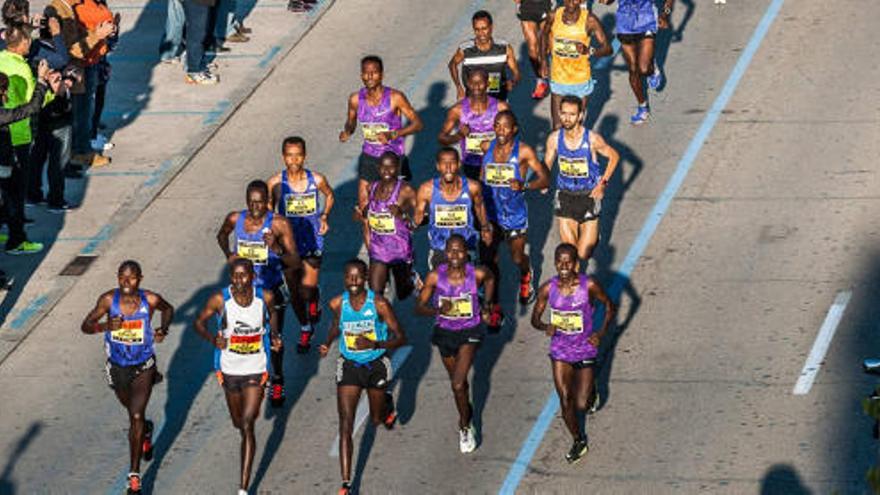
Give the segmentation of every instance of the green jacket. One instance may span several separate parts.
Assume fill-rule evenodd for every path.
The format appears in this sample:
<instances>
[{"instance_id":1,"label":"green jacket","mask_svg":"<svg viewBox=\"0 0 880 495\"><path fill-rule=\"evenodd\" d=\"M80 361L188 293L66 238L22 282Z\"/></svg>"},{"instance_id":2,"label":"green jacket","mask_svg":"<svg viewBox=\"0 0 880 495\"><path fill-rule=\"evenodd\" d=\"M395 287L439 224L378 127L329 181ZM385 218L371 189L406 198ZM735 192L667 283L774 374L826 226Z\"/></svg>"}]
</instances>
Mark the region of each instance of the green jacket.
<instances>
[{"instance_id":1,"label":"green jacket","mask_svg":"<svg viewBox=\"0 0 880 495\"><path fill-rule=\"evenodd\" d=\"M3 49L0 53L0 72L6 74L9 80L9 86L7 92L7 100L3 108L12 109L26 104L31 100L36 84L35 76L25 57ZM12 146L28 144L32 142L32 134L30 117L9 124L9 129ZM51 101L51 93L47 93L44 104Z\"/></svg>"}]
</instances>

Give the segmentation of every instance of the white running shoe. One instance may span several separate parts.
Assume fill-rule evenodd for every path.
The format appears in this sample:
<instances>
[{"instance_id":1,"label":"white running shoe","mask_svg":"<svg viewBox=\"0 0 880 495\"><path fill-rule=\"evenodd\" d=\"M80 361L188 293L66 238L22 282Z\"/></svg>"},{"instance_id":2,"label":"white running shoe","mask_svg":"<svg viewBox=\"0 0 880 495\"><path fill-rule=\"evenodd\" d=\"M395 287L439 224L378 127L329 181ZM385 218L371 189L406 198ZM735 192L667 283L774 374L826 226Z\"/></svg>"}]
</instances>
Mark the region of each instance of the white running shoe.
<instances>
[{"instance_id":1,"label":"white running shoe","mask_svg":"<svg viewBox=\"0 0 880 495\"><path fill-rule=\"evenodd\" d=\"M476 448L476 441L474 427L472 423L467 427L460 430L460 449L461 453L465 454L473 452Z\"/></svg>"}]
</instances>

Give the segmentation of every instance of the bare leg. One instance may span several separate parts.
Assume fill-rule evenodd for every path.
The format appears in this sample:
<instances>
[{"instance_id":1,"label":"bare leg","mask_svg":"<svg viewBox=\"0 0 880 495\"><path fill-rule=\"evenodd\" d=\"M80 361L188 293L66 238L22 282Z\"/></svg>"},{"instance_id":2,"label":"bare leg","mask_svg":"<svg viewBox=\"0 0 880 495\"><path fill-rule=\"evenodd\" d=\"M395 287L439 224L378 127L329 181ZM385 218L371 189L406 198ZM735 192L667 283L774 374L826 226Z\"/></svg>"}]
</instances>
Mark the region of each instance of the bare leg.
<instances>
[{"instance_id":1,"label":"bare leg","mask_svg":"<svg viewBox=\"0 0 880 495\"><path fill-rule=\"evenodd\" d=\"M598 218L581 223L578 227L579 234L576 245L578 250L578 257L585 262L589 260L595 247L598 243L599 235L599 225Z\"/></svg>"},{"instance_id":2,"label":"bare leg","mask_svg":"<svg viewBox=\"0 0 880 495\"><path fill-rule=\"evenodd\" d=\"M128 411L130 424L129 435L130 471L135 473L140 472L140 464L145 432L145 411L151 394L157 368L152 367L139 375L131 384L129 390L116 390L116 397Z\"/></svg>"},{"instance_id":3,"label":"bare leg","mask_svg":"<svg viewBox=\"0 0 880 495\"><path fill-rule=\"evenodd\" d=\"M582 433L577 418L574 398L572 395L573 382L575 371L572 365L561 361L552 360L551 364L554 382L559 398L563 421L572 436L575 440L582 438Z\"/></svg>"},{"instance_id":4,"label":"bare leg","mask_svg":"<svg viewBox=\"0 0 880 495\"><path fill-rule=\"evenodd\" d=\"M456 356L452 357L442 358L443 363L449 374L453 393L456 405L459 415L459 428L463 429L469 426L471 421L472 412L469 399L469 385L467 378L469 372L472 366L476 350L476 345L472 344L465 344L460 347Z\"/></svg>"},{"instance_id":5,"label":"bare leg","mask_svg":"<svg viewBox=\"0 0 880 495\"><path fill-rule=\"evenodd\" d=\"M388 279L388 266L384 263L370 260L369 271L370 289L375 293L380 295L384 294Z\"/></svg>"},{"instance_id":6,"label":"bare leg","mask_svg":"<svg viewBox=\"0 0 880 495\"><path fill-rule=\"evenodd\" d=\"M642 105L646 103L646 98L643 83L643 78L639 70L638 61L637 45L629 43L625 43L621 45L621 49L628 68L630 85L638 103Z\"/></svg>"},{"instance_id":7,"label":"bare leg","mask_svg":"<svg viewBox=\"0 0 880 495\"><path fill-rule=\"evenodd\" d=\"M538 46L538 38L544 22L538 23L531 21L522 21L521 24L523 35L527 45L529 60L536 79L542 78L541 70L540 57Z\"/></svg>"},{"instance_id":8,"label":"bare leg","mask_svg":"<svg viewBox=\"0 0 880 495\"><path fill-rule=\"evenodd\" d=\"M341 474L343 482L351 482L351 463L353 452L353 425L355 417L357 405L361 394L361 387L352 385L341 385L337 387L337 402L339 418L339 441L340 463Z\"/></svg>"},{"instance_id":9,"label":"bare leg","mask_svg":"<svg viewBox=\"0 0 880 495\"><path fill-rule=\"evenodd\" d=\"M262 386L250 386L243 388L241 394L242 398L241 403L240 429L241 437L241 489L247 490L249 485L252 468L253 460L255 456L256 446L254 427L255 422L260 413L260 407L263 399L264 389Z\"/></svg>"}]
</instances>

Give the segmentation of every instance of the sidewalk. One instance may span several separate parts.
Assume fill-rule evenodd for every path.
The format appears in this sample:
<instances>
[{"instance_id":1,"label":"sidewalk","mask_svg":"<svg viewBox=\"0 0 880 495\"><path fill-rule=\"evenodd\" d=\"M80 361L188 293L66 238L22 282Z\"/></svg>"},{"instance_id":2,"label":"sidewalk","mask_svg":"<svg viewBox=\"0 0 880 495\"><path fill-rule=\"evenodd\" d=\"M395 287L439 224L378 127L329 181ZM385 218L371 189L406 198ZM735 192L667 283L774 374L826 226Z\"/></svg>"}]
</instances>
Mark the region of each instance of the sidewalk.
<instances>
[{"instance_id":1,"label":"sidewalk","mask_svg":"<svg viewBox=\"0 0 880 495\"><path fill-rule=\"evenodd\" d=\"M117 145L108 155L113 159L111 166L91 171L82 179L67 179L67 200L82 207L62 215L50 214L43 205L28 208L26 214L37 221L28 231L29 238L46 244L46 250L38 255L16 257L0 254L0 266L15 279L14 287L3 295L0 311L0 361L4 360L52 308L76 283L77 277L152 201L263 81L335 1L322 0L307 14L287 12L287 1L260 1L253 6L245 24L253 30L250 43L228 43L232 51L217 55L215 60L221 83L215 86L191 86L184 83L184 65L159 63L158 48L164 29L166 1L149 0L145 2L115 1L110 8L122 15L119 46L110 58L113 70L102 122L107 126L103 132ZM31 12L41 12L46 2L33 2ZM248 165L218 163L219 175L223 167ZM151 242L150 232L144 232L143 242Z\"/></svg>"}]
</instances>

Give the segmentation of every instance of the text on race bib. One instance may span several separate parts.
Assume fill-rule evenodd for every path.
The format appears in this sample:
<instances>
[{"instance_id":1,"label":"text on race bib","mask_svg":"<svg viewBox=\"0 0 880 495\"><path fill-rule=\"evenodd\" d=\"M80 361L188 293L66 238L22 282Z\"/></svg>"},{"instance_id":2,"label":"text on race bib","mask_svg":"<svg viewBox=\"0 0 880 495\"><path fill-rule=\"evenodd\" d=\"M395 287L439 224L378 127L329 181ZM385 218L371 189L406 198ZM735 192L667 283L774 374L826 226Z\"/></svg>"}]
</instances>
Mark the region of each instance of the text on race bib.
<instances>
[{"instance_id":1,"label":"text on race bib","mask_svg":"<svg viewBox=\"0 0 880 495\"><path fill-rule=\"evenodd\" d=\"M378 139L379 134L390 131L390 128L388 124L383 122L377 122L375 123L362 123L362 129L365 141L372 144L380 144L379 137Z\"/></svg>"},{"instance_id":2,"label":"text on race bib","mask_svg":"<svg viewBox=\"0 0 880 495\"><path fill-rule=\"evenodd\" d=\"M488 75L488 87L487 91L490 93L498 93L501 88L501 72L490 72Z\"/></svg>"},{"instance_id":3,"label":"text on race bib","mask_svg":"<svg viewBox=\"0 0 880 495\"><path fill-rule=\"evenodd\" d=\"M447 229L464 228L467 226L468 222L469 207L466 205L434 205L434 226L438 228L449 228Z\"/></svg>"},{"instance_id":4,"label":"text on race bib","mask_svg":"<svg viewBox=\"0 0 880 495\"><path fill-rule=\"evenodd\" d=\"M490 141L495 138L495 132L484 132L480 133L472 132L467 135L465 142L465 146L467 153L477 155L483 155L484 153L481 147L481 143L485 141Z\"/></svg>"},{"instance_id":5,"label":"text on race bib","mask_svg":"<svg viewBox=\"0 0 880 495\"><path fill-rule=\"evenodd\" d=\"M144 320L140 319L135 320L126 320L122 321L120 328L111 332L110 337L112 342L125 345L139 345L144 343Z\"/></svg>"},{"instance_id":6,"label":"text on race bib","mask_svg":"<svg viewBox=\"0 0 880 495\"><path fill-rule=\"evenodd\" d=\"M506 163L490 163L485 165L484 170L484 182L493 187L504 187L509 188L511 180L515 179L515 172L514 165Z\"/></svg>"},{"instance_id":7,"label":"text on race bib","mask_svg":"<svg viewBox=\"0 0 880 495\"><path fill-rule=\"evenodd\" d=\"M555 310L551 308L550 315L550 323L556 327L560 331L567 334L577 334L583 332L583 316L581 311L565 311Z\"/></svg>"},{"instance_id":8,"label":"text on race bib","mask_svg":"<svg viewBox=\"0 0 880 495\"><path fill-rule=\"evenodd\" d=\"M441 296L437 299L441 309L444 301L448 301L451 303L451 307L449 311L442 313L442 316L446 318L457 319L465 319L473 317L474 311L471 295L467 293L454 297Z\"/></svg>"},{"instance_id":9,"label":"text on race bib","mask_svg":"<svg viewBox=\"0 0 880 495\"><path fill-rule=\"evenodd\" d=\"M234 334L230 336L227 347L230 352L243 355L254 354L259 353L262 349L262 341L263 337L261 334L239 335Z\"/></svg>"},{"instance_id":10,"label":"text on race bib","mask_svg":"<svg viewBox=\"0 0 880 495\"><path fill-rule=\"evenodd\" d=\"M577 58L581 56L577 48L577 41L558 37L554 38L553 51L554 55L561 58Z\"/></svg>"},{"instance_id":11,"label":"text on race bib","mask_svg":"<svg viewBox=\"0 0 880 495\"><path fill-rule=\"evenodd\" d=\"M240 257L245 258L251 261L256 265L263 265L267 264L269 254L267 244L263 241L251 241L238 239L237 242L236 254Z\"/></svg>"},{"instance_id":12,"label":"text on race bib","mask_svg":"<svg viewBox=\"0 0 880 495\"><path fill-rule=\"evenodd\" d=\"M380 235L392 235L396 233L396 226L394 216L389 212L375 212L371 210L368 213L368 221L371 232Z\"/></svg>"},{"instance_id":13,"label":"text on race bib","mask_svg":"<svg viewBox=\"0 0 880 495\"><path fill-rule=\"evenodd\" d=\"M560 173L565 176L576 178L585 178L589 176L589 170L587 158L583 157L564 157L560 156L559 159Z\"/></svg>"},{"instance_id":14,"label":"text on race bib","mask_svg":"<svg viewBox=\"0 0 880 495\"><path fill-rule=\"evenodd\" d=\"M297 193L287 194L285 197L285 212L287 216L309 216L315 214L317 211L317 192L302 193Z\"/></svg>"},{"instance_id":15,"label":"text on race bib","mask_svg":"<svg viewBox=\"0 0 880 495\"><path fill-rule=\"evenodd\" d=\"M350 351L355 352L361 352L368 349L358 350L356 344L356 339L360 336L372 341L376 341L375 320L361 320L363 321L343 322L343 336L346 348Z\"/></svg>"}]
</instances>

